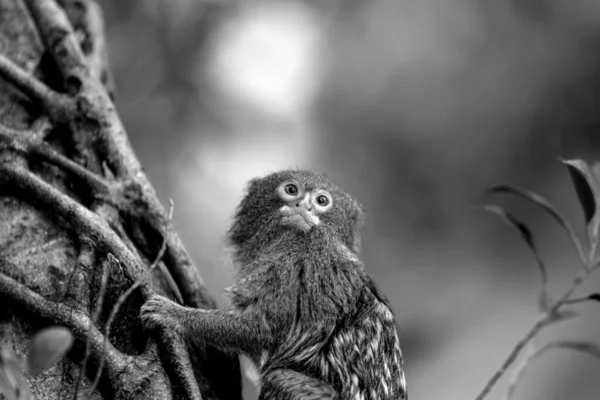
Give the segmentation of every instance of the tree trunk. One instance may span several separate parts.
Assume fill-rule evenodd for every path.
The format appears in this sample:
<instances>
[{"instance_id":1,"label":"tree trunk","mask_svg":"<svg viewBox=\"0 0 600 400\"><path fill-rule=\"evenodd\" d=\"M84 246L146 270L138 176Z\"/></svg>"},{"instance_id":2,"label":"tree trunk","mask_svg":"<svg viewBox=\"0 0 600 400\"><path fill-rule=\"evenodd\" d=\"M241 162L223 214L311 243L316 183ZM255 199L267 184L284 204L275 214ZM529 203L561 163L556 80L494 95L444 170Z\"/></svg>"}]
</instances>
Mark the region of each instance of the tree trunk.
<instances>
[{"instance_id":1,"label":"tree trunk","mask_svg":"<svg viewBox=\"0 0 600 400\"><path fill-rule=\"evenodd\" d=\"M77 398L132 399L241 399L241 381L237 357L183 342L170 332L146 333L141 328L138 315L141 305L154 291L164 294L190 307L212 307L216 306L172 226L169 214L159 202L131 148L110 96L111 82L106 56L102 16L98 5L90 0L0 0L0 306L0 349L12 348L19 358L25 358L32 335L47 326L65 326L75 337L74 345L64 358L46 372L28 378L35 399ZM14 398L26 398L26 393L22 392ZM0 373L4 362L0 352Z\"/></svg>"}]
</instances>

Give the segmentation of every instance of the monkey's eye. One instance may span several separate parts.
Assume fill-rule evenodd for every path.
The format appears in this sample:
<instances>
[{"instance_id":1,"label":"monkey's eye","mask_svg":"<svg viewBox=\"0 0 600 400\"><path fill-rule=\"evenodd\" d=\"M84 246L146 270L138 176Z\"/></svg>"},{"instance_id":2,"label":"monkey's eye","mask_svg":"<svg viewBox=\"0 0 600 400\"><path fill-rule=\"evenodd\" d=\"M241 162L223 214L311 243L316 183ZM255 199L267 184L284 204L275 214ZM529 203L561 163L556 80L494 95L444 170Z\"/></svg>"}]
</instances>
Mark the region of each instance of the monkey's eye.
<instances>
[{"instance_id":1,"label":"monkey's eye","mask_svg":"<svg viewBox=\"0 0 600 400\"><path fill-rule=\"evenodd\" d=\"M320 193L314 197L314 203L316 207L319 211L326 211L330 209L332 205L332 199L330 194L326 192L322 192Z\"/></svg>"},{"instance_id":2,"label":"monkey's eye","mask_svg":"<svg viewBox=\"0 0 600 400\"><path fill-rule=\"evenodd\" d=\"M328 205L329 201L329 199L324 195L319 195L316 199L317 204L323 207Z\"/></svg>"},{"instance_id":3,"label":"monkey's eye","mask_svg":"<svg viewBox=\"0 0 600 400\"><path fill-rule=\"evenodd\" d=\"M296 184L292 183L289 183L284 186L284 192L289 195L292 196L296 196L298 193L298 188Z\"/></svg>"},{"instance_id":4,"label":"monkey's eye","mask_svg":"<svg viewBox=\"0 0 600 400\"><path fill-rule=\"evenodd\" d=\"M295 181L287 181L279 186L278 191L280 197L285 201L294 200L298 198L301 193L302 189L300 185Z\"/></svg>"}]
</instances>

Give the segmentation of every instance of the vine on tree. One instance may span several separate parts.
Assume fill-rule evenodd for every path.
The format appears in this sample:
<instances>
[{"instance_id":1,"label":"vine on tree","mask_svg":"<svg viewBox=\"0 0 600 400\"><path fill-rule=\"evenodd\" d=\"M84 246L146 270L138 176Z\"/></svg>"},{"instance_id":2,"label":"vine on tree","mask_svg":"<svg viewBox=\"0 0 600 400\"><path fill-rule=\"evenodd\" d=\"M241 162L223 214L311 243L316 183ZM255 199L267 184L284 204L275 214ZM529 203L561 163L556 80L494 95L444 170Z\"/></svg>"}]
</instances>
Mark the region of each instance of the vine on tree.
<instances>
[{"instance_id":1,"label":"vine on tree","mask_svg":"<svg viewBox=\"0 0 600 400\"><path fill-rule=\"evenodd\" d=\"M23 29L44 48L38 66L0 52L0 78L20 92L18 98L34 105L34 115L17 126L0 125L0 184L4 195L18 199L20 205L49 218L67 232L77 253L65 280L57 279L58 293L44 296L24 283L16 268L0 263L0 295L19 319L40 321L46 326L59 326L71 333L76 345L66 355L81 370L68 394L76 397L84 381L88 384L87 390L106 398L216 398L241 399L241 385L239 363L236 357L212 349L190 346L171 332L142 333L138 317L139 309L148 297L159 290L189 307L214 308L216 304L203 282L172 224L170 213L162 206L133 151L112 100L112 84L108 69L100 7L92 0L18 0L12 5L25 19ZM7 351L0 366L3 389L22 386L15 372L22 364ZM120 343L121 336L139 334L136 349L129 343ZM49 346L57 352L65 351L65 343L49 340ZM110 333L113 322L119 322L119 335ZM39 369L46 365L44 357L37 357ZM49 64L53 74L42 73ZM23 398L24 389L19 389L19 399Z\"/></svg>"}]
</instances>

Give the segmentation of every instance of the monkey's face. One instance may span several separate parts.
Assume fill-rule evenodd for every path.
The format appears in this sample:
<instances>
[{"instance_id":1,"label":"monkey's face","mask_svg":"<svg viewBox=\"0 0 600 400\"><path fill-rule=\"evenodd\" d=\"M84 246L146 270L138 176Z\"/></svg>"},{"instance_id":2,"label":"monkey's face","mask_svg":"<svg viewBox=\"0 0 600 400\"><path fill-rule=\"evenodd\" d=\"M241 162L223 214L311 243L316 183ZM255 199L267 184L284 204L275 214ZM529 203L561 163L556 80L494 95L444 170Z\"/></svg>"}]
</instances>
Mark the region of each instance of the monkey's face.
<instances>
[{"instance_id":1,"label":"monkey's face","mask_svg":"<svg viewBox=\"0 0 600 400\"><path fill-rule=\"evenodd\" d=\"M320 216L330 211L333 206L333 201L332 196L327 190L321 189L315 189L309 190L301 183L293 179L283 182L277 189L277 193L283 203L279 211L281 215L280 221L282 226L288 226L303 233L307 233L312 229L321 223Z\"/></svg>"},{"instance_id":2,"label":"monkey's face","mask_svg":"<svg viewBox=\"0 0 600 400\"><path fill-rule=\"evenodd\" d=\"M292 234L318 239L337 239L354 251L358 251L360 239L359 232L363 214L360 205L349 195L334 184L323 175L305 171L286 170L271 174L262 178L254 179L249 183L248 191L238 208L233 226L230 231L230 241L245 253L258 251L255 247L263 247L273 240Z\"/></svg>"}]
</instances>

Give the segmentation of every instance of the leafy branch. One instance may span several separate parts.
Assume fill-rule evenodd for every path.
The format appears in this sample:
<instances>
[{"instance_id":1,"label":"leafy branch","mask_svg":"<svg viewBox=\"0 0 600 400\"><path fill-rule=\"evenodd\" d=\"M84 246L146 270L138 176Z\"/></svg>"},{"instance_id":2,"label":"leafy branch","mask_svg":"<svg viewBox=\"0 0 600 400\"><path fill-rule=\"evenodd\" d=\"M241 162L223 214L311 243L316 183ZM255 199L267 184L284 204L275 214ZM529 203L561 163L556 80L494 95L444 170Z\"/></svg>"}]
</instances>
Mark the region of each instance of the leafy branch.
<instances>
[{"instance_id":1,"label":"leafy branch","mask_svg":"<svg viewBox=\"0 0 600 400\"><path fill-rule=\"evenodd\" d=\"M536 247L534 237L528 226L501 207L494 205L487 205L482 208L500 216L504 221L517 230L534 255L540 272L542 282L538 304L541 316L525 335L515 346L501 365L477 396L476 400L483 400L499 380L526 349L528 350L520 366L514 370L505 399L510 400L525 370L533 360L550 349L562 348L578 351L599 358L600 352L598 345L592 343L572 341L561 341L548 343L539 348L534 346L533 339L549 325L578 315L570 307L581 303L600 300L600 294L596 293L581 297L573 297L576 290L592 272L600 268L600 261L595 257L599 239L600 213L600 184L588 164L580 160L563 160L573 184L583 211L587 228L586 235L587 243L584 245L573 229L571 223L546 199L538 194L511 186L498 186L488 190L487 195L505 193L520 197L540 207L554 218L567 234L578 254L581 262L581 267L571 284L556 300L552 300L547 287L547 270Z\"/></svg>"}]
</instances>

